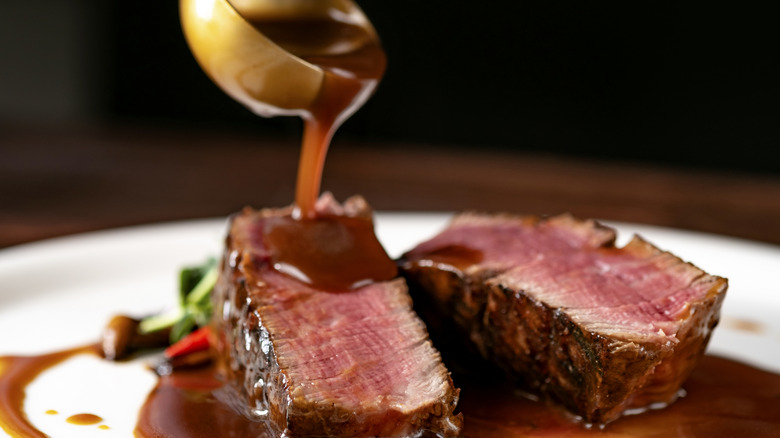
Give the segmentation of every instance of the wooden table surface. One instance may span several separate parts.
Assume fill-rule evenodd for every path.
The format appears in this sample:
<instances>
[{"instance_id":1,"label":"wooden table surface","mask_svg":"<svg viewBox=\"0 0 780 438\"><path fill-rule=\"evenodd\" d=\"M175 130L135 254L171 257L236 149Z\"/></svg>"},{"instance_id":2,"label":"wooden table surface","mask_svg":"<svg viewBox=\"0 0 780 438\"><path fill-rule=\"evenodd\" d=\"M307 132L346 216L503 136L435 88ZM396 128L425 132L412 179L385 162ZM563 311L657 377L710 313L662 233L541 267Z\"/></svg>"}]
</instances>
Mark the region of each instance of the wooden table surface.
<instances>
[{"instance_id":1,"label":"wooden table surface","mask_svg":"<svg viewBox=\"0 0 780 438\"><path fill-rule=\"evenodd\" d=\"M223 217L247 205L258 207L287 205L292 201L298 153L297 140L270 140L246 134L236 135L200 130L60 127L44 129L5 126L0 131L0 247L93 230L157 222L210 217ZM361 144L336 138L326 163L323 187L342 199L357 192L365 196L377 211L446 211L475 210L543 214L570 212L581 217L649 224L707 232L780 244L780 177L619 163L595 162L570 158L495 151L402 144Z\"/></svg>"}]
</instances>

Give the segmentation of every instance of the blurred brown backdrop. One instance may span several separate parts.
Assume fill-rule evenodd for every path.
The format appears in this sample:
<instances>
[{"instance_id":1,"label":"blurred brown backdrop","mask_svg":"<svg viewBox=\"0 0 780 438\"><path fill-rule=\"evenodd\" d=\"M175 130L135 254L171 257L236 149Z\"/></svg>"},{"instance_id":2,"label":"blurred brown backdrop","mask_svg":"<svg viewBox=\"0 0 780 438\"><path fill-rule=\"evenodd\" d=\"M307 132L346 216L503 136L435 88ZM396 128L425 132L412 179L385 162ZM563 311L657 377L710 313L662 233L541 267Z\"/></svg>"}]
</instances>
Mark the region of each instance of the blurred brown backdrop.
<instances>
[{"instance_id":1,"label":"blurred brown backdrop","mask_svg":"<svg viewBox=\"0 0 780 438\"><path fill-rule=\"evenodd\" d=\"M346 124L340 135L349 138L500 148L572 155L780 173L780 82L779 29L770 10L748 5L680 5L675 2L636 2L590 5L550 2L494 1L486 5L438 0L420 2L360 2L382 35L390 62L385 81L367 107ZM40 2L4 2L0 9L2 69L0 116L6 120L54 120L184 125L294 136L298 135L298 121L288 119L260 120L223 95L202 73L190 55L180 31L176 1L45 0Z\"/></svg>"},{"instance_id":2,"label":"blurred brown backdrop","mask_svg":"<svg viewBox=\"0 0 780 438\"><path fill-rule=\"evenodd\" d=\"M780 243L780 122L777 48L780 32L770 11L745 5L699 7L668 2L587 5L552 2L495 1L485 4L432 0L424 2L360 2L380 33L389 57L388 73L374 98L339 131L326 166L324 187L342 196L363 192L378 209L433 210L485 209L546 213L570 211L580 215L696 229ZM301 122L291 118L259 119L225 96L196 66L180 32L176 1L43 0L39 2L2 2L0 13L0 247L85 230L155 221L224 215L244 205L278 205L290 202Z\"/></svg>"}]
</instances>

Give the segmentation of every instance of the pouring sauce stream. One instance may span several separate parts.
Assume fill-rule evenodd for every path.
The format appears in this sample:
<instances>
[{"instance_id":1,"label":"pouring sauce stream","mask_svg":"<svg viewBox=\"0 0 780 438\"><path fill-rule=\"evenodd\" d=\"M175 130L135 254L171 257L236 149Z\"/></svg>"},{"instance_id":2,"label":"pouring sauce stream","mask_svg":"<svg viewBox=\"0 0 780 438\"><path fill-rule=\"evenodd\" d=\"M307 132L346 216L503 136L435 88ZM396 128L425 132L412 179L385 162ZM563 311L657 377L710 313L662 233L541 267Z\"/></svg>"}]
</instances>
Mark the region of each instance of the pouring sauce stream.
<instances>
[{"instance_id":1,"label":"pouring sauce stream","mask_svg":"<svg viewBox=\"0 0 780 438\"><path fill-rule=\"evenodd\" d=\"M324 163L331 140L338 127L366 101L376 88L385 70L386 57L377 38L368 28L334 18L334 13L327 17L296 19L266 19L262 17L245 16L252 26L289 52L323 69L324 77L319 94L310 107L300 108L304 129L296 185L295 201L291 216L275 220L272 229L266 230L265 239L271 251L274 266L279 270L323 290L334 291L347 291L373 281L386 281L396 276L397 269L373 234L373 223L370 218L349 217L318 212L316 206L320 191Z\"/></svg>"}]
</instances>

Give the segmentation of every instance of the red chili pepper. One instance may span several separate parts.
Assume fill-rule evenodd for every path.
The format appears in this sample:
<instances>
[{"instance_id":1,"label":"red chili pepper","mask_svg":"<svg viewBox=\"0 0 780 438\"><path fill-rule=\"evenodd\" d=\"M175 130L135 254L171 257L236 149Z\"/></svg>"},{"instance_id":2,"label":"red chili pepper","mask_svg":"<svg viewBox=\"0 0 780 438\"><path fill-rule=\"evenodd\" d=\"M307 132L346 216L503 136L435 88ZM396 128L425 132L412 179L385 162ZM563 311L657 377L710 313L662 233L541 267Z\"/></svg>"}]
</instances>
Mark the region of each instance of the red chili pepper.
<instances>
[{"instance_id":1,"label":"red chili pepper","mask_svg":"<svg viewBox=\"0 0 780 438\"><path fill-rule=\"evenodd\" d=\"M195 352L207 350L210 345L209 339L210 335L210 326L204 326L186 336L172 345L165 349L164 354L166 358L171 359L190 354Z\"/></svg>"}]
</instances>

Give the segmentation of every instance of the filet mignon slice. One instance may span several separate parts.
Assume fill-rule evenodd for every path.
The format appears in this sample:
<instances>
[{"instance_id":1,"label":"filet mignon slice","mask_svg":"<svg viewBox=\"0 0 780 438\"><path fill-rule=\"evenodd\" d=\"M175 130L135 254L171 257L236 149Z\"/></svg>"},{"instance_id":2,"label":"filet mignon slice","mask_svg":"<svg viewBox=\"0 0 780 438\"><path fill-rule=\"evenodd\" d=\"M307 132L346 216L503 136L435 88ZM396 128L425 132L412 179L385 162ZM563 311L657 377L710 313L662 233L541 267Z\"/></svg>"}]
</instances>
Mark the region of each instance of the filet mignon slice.
<instances>
[{"instance_id":1,"label":"filet mignon slice","mask_svg":"<svg viewBox=\"0 0 780 438\"><path fill-rule=\"evenodd\" d=\"M264 225L272 218L290 214L289 209L255 211L247 208L231 218L220 278L214 292L214 326L219 338L217 343L227 380L238 395L236 404L247 416L268 422L271 432L279 436L375 437L458 436L463 418L453 413L458 400L458 393L422 322L412 310L410 297L403 279L371 284L346 292L322 291L274 269L264 237ZM320 211L370 219L371 214L362 198L351 199L342 206L326 196L318 205Z\"/></svg>"},{"instance_id":2,"label":"filet mignon slice","mask_svg":"<svg viewBox=\"0 0 780 438\"><path fill-rule=\"evenodd\" d=\"M430 297L441 314L448 314L482 355L498 365L527 388L557 401L588 423L605 424L629 410L674 402L681 386L698 361L719 318L719 312L727 287L727 280L708 274L637 237L621 249L614 246L615 231L592 221L582 221L566 215L545 219L528 216L466 214L458 215L444 231L403 255L402 270L414 291L417 287Z\"/></svg>"}]
</instances>

